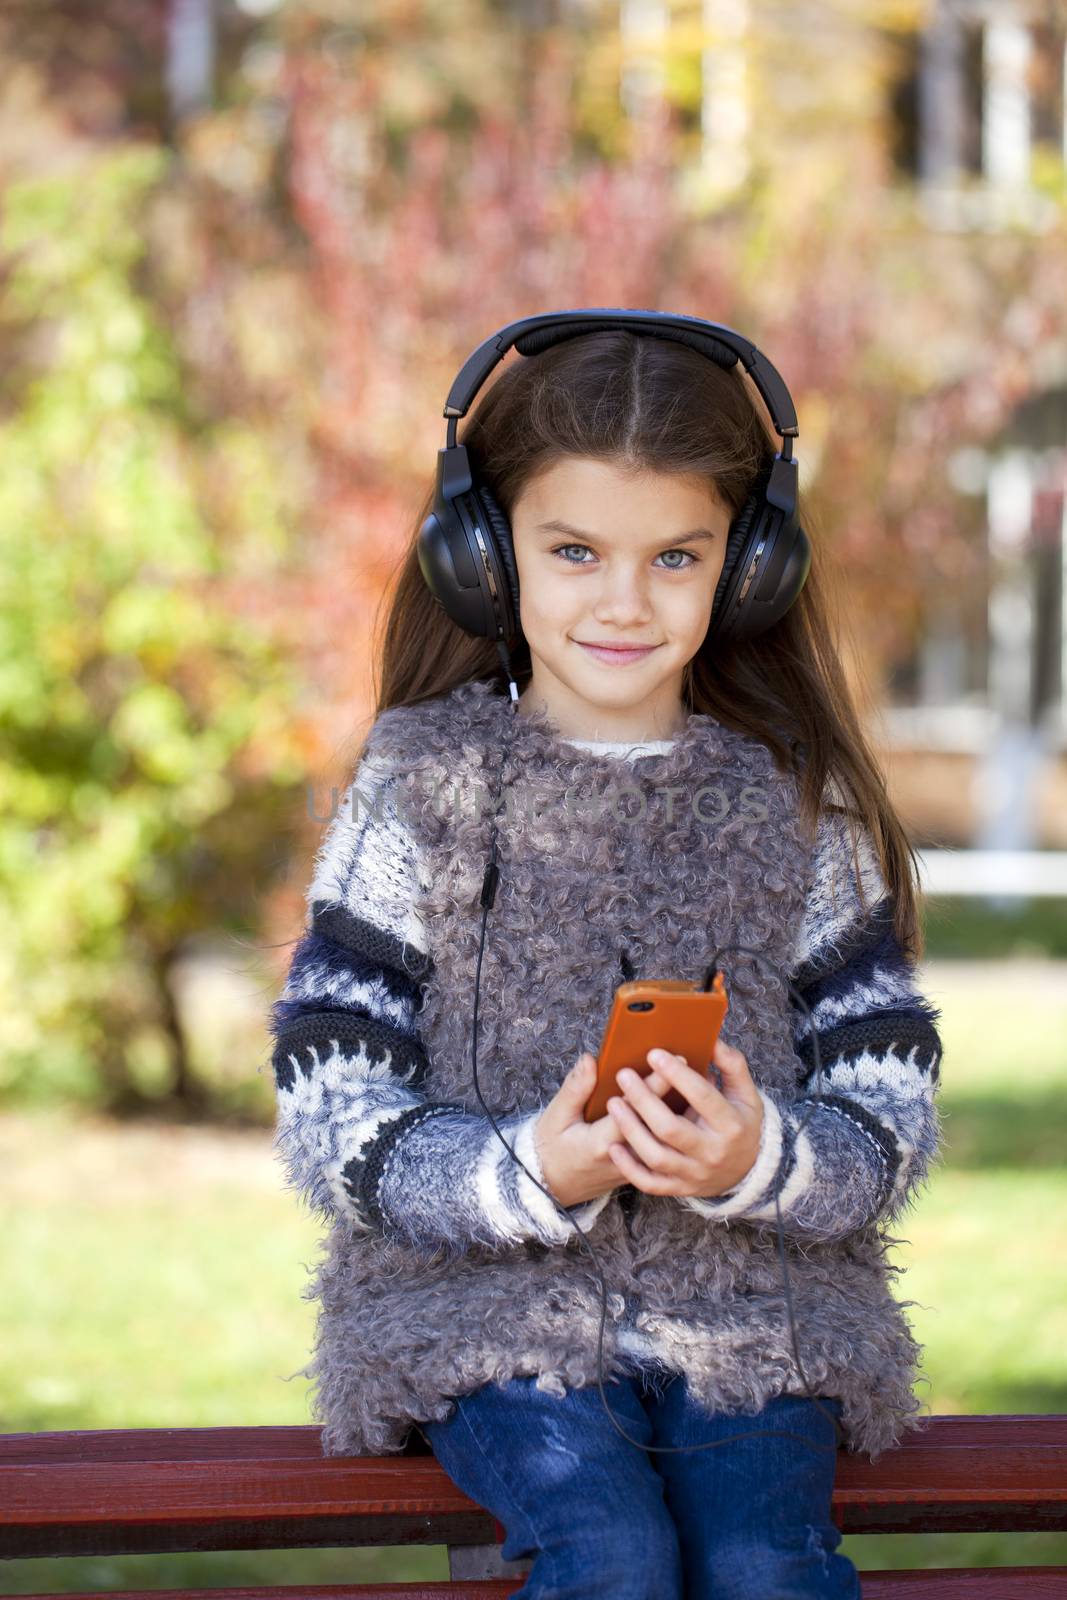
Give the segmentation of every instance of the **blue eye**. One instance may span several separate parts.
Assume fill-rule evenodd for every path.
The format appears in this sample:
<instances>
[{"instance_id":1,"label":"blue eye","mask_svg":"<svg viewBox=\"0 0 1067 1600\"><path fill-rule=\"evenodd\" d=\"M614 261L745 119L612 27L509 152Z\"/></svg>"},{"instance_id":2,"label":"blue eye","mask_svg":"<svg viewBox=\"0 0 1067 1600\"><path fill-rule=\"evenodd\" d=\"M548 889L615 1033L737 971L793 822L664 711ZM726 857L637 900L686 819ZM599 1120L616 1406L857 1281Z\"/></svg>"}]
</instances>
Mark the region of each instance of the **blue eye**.
<instances>
[{"instance_id":1,"label":"blue eye","mask_svg":"<svg viewBox=\"0 0 1067 1600\"><path fill-rule=\"evenodd\" d=\"M572 560L562 553L568 551L589 551L590 547L580 544L573 543L554 547L550 552L553 556L558 555L567 563L575 566L591 564L585 561ZM674 549L662 553L666 555L678 555L686 557L688 563L692 565L699 564L701 558L688 551ZM661 570L678 571L690 570L688 565L671 564Z\"/></svg>"}]
</instances>

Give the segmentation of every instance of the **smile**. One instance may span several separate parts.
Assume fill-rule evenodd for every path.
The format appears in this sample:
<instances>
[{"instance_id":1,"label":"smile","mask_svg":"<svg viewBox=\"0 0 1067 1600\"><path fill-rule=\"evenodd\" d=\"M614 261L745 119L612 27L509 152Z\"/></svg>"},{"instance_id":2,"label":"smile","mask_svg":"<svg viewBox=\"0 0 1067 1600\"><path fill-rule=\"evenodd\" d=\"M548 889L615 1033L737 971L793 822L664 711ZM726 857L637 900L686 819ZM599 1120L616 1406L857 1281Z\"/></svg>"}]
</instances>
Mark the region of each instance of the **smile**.
<instances>
[{"instance_id":1,"label":"smile","mask_svg":"<svg viewBox=\"0 0 1067 1600\"><path fill-rule=\"evenodd\" d=\"M623 665L643 659L659 646L636 647L622 646L603 646L586 643L582 641L575 641L593 657L612 665Z\"/></svg>"}]
</instances>

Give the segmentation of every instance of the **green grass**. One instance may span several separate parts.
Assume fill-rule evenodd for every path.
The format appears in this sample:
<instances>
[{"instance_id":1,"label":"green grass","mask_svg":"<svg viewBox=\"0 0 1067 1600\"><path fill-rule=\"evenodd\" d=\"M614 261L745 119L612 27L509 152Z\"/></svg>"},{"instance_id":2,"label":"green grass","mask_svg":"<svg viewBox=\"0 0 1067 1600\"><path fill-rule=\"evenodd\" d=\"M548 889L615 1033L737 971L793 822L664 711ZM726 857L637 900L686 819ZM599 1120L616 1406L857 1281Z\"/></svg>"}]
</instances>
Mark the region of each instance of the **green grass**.
<instances>
[{"instance_id":1,"label":"green grass","mask_svg":"<svg viewBox=\"0 0 1067 1600\"><path fill-rule=\"evenodd\" d=\"M315 1309L300 1297L317 1254L317 1228L280 1184L267 1134L225 1134L165 1127L120 1130L56 1110L0 1117L0 1233L5 1290L0 1315L6 1360L0 1366L0 1430L308 1423L307 1384L299 1370L308 1359ZM929 964L925 989L943 1009L945 1161L896 1235L895 1260L908 1269L895 1286L926 1352L921 1398L933 1412L1067 1412L1067 1315L1061 1242L1067 1185L1062 1160L1067 1082L1067 968ZM440 1579L448 1576L445 1550L437 1547L45 1559L0 1563L0 1592ZM1067 1563L1067 1535L1045 1534L847 1537L840 1547L860 1568Z\"/></svg>"},{"instance_id":2,"label":"green grass","mask_svg":"<svg viewBox=\"0 0 1067 1600\"><path fill-rule=\"evenodd\" d=\"M994 961L1005 958L1040 957L1067 959L1067 906L1061 897L1036 897L1025 899L1014 910L997 910L980 897L925 896L923 910L928 959L970 958Z\"/></svg>"}]
</instances>

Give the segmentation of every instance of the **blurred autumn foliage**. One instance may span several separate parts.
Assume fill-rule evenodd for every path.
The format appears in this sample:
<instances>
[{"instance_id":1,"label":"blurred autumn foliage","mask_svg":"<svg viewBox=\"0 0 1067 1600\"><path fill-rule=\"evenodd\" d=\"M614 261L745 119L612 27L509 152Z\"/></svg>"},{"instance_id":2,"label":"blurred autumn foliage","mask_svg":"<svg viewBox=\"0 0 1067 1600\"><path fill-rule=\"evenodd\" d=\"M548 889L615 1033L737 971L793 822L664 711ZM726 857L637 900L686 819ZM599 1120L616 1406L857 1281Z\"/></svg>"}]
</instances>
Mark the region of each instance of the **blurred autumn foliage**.
<instances>
[{"instance_id":1,"label":"blurred autumn foliage","mask_svg":"<svg viewBox=\"0 0 1067 1600\"><path fill-rule=\"evenodd\" d=\"M208 1093L191 1072L168 972L196 933L222 929L268 946L295 932L314 831L303 800L307 786L342 782L343 751L367 717L375 622L443 441L443 396L466 353L498 325L558 305L656 306L704 316L749 333L786 377L802 421L798 452L812 530L841 557L862 666L875 694L944 592L984 594L986 546L979 510L945 471L949 452L995 438L1050 380L1046 355L1067 341L1063 163L1042 172L1055 214L1043 231L1009 224L994 232L931 230L893 162L886 82L919 6L821 5L821 28L753 35L753 74L763 97L744 186L722 192L693 166L692 64L706 40L687 23L668 33L665 57L678 93L653 115L627 119L619 109L620 38L613 8L504 7L489 0L390 0L369 10L336 0L296 0L260 15L219 4L210 98L178 117L166 91L173 18L162 0L8 6L0 16L0 346L0 535L4 554L0 867L10 933L0 963L0 1095L86 1094L117 1110L171 1099L196 1106ZM833 67L834 27L855 60L846 84Z\"/></svg>"}]
</instances>

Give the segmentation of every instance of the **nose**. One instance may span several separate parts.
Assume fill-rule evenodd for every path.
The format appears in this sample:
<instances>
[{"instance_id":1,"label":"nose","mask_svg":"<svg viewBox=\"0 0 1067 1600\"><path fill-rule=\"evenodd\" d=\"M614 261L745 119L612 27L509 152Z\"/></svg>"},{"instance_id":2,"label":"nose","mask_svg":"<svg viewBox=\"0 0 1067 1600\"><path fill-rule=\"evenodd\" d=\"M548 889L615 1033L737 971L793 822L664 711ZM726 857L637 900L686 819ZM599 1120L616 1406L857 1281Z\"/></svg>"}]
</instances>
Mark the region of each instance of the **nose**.
<instances>
[{"instance_id":1,"label":"nose","mask_svg":"<svg viewBox=\"0 0 1067 1600\"><path fill-rule=\"evenodd\" d=\"M612 573L605 573L592 613L599 624L620 629L647 624L653 614L646 580L637 572L621 568Z\"/></svg>"}]
</instances>

